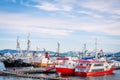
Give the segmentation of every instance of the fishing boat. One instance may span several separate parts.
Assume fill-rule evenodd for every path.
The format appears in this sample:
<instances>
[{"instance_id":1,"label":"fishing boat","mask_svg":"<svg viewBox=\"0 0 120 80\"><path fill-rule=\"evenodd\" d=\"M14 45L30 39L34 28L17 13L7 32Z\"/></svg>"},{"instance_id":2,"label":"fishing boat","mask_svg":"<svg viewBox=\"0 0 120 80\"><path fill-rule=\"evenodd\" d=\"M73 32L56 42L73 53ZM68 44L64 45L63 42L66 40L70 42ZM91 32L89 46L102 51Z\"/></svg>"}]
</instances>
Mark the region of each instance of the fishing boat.
<instances>
[{"instance_id":1,"label":"fishing boat","mask_svg":"<svg viewBox=\"0 0 120 80\"><path fill-rule=\"evenodd\" d=\"M57 60L59 61L59 64L58 64L55 67L56 68L56 72L61 74L61 75L73 75L74 74L74 69L75 69L76 63L74 60L71 60L70 58L58 58ZM59 60L60 60L60 61Z\"/></svg>"},{"instance_id":2,"label":"fishing boat","mask_svg":"<svg viewBox=\"0 0 120 80\"><path fill-rule=\"evenodd\" d=\"M105 75L112 74L115 69L112 65L109 64L105 61L91 60L79 60L79 61L76 67L75 66L75 70L74 75L77 76L84 76L82 77L88 76L92 76Z\"/></svg>"},{"instance_id":3,"label":"fishing boat","mask_svg":"<svg viewBox=\"0 0 120 80\"><path fill-rule=\"evenodd\" d=\"M34 66L34 65L27 63L23 62L23 60L21 59L14 60L10 59L7 59L2 61L7 69L7 67L29 67Z\"/></svg>"},{"instance_id":4,"label":"fishing boat","mask_svg":"<svg viewBox=\"0 0 120 80\"><path fill-rule=\"evenodd\" d=\"M78 60L79 59L76 53L72 52L67 53L64 57L59 57L57 58L55 64L56 62L55 69L56 67L56 72L62 75L73 75L74 74L74 70L76 65L76 60ZM58 54L59 52L59 45L58 47ZM58 55L60 55L59 53Z\"/></svg>"},{"instance_id":5,"label":"fishing boat","mask_svg":"<svg viewBox=\"0 0 120 80\"><path fill-rule=\"evenodd\" d=\"M112 74L115 69L113 65L109 64L106 60L106 57L104 55L100 56L102 53L103 54L102 48L100 51L100 55L99 54L97 51L97 39L96 37L95 46L95 58L92 60L80 60L76 62L78 63L77 66L75 68L74 75L77 76L92 76L105 75Z\"/></svg>"},{"instance_id":6,"label":"fishing boat","mask_svg":"<svg viewBox=\"0 0 120 80\"><path fill-rule=\"evenodd\" d=\"M54 66L55 64L55 60L54 60L51 58L49 53L47 52L44 54L37 54L34 56L33 57L32 64L38 67L43 67Z\"/></svg>"},{"instance_id":7,"label":"fishing boat","mask_svg":"<svg viewBox=\"0 0 120 80\"><path fill-rule=\"evenodd\" d=\"M32 64L26 63L25 64L24 59L29 58L24 54L22 53L20 49L19 36L17 38L17 45L18 53L17 54L19 55L15 55L17 56L10 54L12 53L7 53L3 56L7 58L3 60L2 61L7 69L7 67L28 67L32 66ZM29 42L30 44L29 35L28 37L28 47L27 51L30 51L29 50ZM29 52L27 52L27 53L28 53ZM24 55L24 56L23 57L23 55Z\"/></svg>"}]
</instances>

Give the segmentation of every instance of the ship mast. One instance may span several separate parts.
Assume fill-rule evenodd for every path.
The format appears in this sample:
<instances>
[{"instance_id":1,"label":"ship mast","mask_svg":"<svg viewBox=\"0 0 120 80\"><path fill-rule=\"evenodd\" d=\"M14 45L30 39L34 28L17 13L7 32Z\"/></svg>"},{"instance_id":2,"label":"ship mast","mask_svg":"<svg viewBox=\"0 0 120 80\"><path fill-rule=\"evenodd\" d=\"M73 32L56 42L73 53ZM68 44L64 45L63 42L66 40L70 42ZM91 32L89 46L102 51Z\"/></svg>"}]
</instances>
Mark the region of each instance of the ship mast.
<instances>
[{"instance_id":1,"label":"ship mast","mask_svg":"<svg viewBox=\"0 0 120 80\"><path fill-rule=\"evenodd\" d=\"M27 53L29 53L30 45L30 34L28 34L27 40L28 38L27 47Z\"/></svg>"},{"instance_id":2,"label":"ship mast","mask_svg":"<svg viewBox=\"0 0 120 80\"><path fill-rule=\"evenodd\" d=\"M17 44L16 48L18 52L19 54L20 52L20 47L19 36L17 36Z\"/></svg>"},{"instance_id":3,"label":"ship mast","mask_svg":"<svg viewBox=\"0 0 120 80\"><path fill-rule=\"evenodd\" d=\"M58 45L57 53L59 57L60 46L60 43L59 42L57 43Z\"/></svg>"},{"instance_id":4,"label":"ship mast","mask_svg":"<svg viewBox=\"0 0 120 80\"><path fill-rule=\"evenodd\" d=\"M84 44L84 54L86 54L86 44Z\"/></svg>"},{"instance_id":5,"label":"ship mast","mask_svg":"<svg viewBox=\"0 0 120 80\"><path fill-rule=\"evenodd\" d=\"M46 53L46 49L44 47L43 49L44 53Z\"/></svg>"},{"instance_id":6,"label":"ship mast","mask_svg":"<svg viewBox=\"0 0 120 80\"><path fill-rule=\"evenodd\" d=\"M97 48L97 37L95 40L95 59L98 59Z\"/></svg>"},{"instance_id":7,"label":"ship mast","mask_svg":"<svg viewBox=\"0 0 120 80\"><path fill-rule=\"evenodd\" d=\"M84 54L86 55L86 44L84 44L83 50L82 59Z\"/></svg>"}]
</instances>

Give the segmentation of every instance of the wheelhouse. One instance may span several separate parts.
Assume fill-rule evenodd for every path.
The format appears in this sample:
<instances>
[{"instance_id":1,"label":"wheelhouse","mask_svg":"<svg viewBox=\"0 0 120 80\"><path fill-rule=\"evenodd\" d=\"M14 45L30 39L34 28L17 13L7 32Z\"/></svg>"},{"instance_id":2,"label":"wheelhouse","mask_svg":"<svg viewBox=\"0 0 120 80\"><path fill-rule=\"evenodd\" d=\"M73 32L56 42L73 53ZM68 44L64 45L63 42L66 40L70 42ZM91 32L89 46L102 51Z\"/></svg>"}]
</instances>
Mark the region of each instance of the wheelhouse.
<instances>
[{"instance_id":1,"label":"wheelhouse","mask_svg":"<svg viewBox=\"0 0 120 80\"><path fill-rule=\"evenodd\" d=\"M84 61L79 61L79 62L76 67L75 70L75 72L97 72L107 70L111 67L109 65L102 61L90 61L82 60Z\"/></svg>"}]
</instances>

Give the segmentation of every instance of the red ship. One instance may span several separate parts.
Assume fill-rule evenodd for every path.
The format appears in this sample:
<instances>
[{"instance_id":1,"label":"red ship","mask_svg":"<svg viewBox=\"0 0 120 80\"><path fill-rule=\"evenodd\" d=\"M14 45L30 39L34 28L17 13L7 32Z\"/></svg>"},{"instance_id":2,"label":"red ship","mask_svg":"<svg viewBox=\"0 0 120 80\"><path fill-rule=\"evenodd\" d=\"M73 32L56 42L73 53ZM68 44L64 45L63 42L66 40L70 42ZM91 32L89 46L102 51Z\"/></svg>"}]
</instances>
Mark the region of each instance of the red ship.
<instances>
[{"instance_id":1,"label":"red ship","mask_svg":"<svg viewBox=\"0 0 120 80\"><path fill-rule=\"evenodd\" d=\"M88 76L94 76L105 75L112 74L115 69L112 65L109 64L105 61L92 61L82 60L84 61L79 61L79 63L75 68L75 70L74 75L77 76L85 76L83 77Z\"/></svg>"},{"instance_id":2,"label":"red ship","mask_svg":"<svg viewBox=\"0 0 120 80\"><path fill-rule=\"evenodd\" d=\"M61 74L62 75L73 75L74 73L75 68L76 64L76 62L75 61L70 59L71 58L60 58L56 59L59 61L59 60L62 62L58 62L60 63L55 66L56 70L56 72Z\"/></svg>"}]
</instances>

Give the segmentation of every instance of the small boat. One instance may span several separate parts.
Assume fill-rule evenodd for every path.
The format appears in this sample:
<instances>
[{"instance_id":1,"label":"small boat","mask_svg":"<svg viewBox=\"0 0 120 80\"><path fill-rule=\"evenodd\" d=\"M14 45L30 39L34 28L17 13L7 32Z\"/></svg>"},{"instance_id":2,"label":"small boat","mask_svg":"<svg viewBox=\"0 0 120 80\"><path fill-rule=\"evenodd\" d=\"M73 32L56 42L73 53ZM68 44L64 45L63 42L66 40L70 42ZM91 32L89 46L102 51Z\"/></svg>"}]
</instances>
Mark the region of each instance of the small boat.
<instances>
[{"instance_id":1,"label":"small boat","mask_svg":"<svg viewBox=\"0 0 120 80\"><path fill-rule=\"evenodd\" d=\"M79 61L76 67L75 66L75 70L74 75L77 76L81 76L85 77L88 76L92 76L105 75L112 74L115 69L112 65L109 64L105 61L91 60L79 60Z\"/></svg>"}]
</instances>

